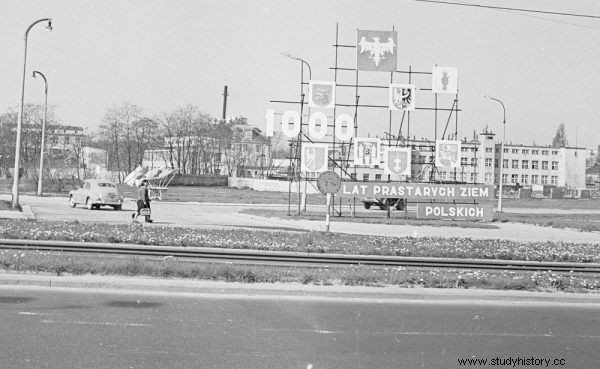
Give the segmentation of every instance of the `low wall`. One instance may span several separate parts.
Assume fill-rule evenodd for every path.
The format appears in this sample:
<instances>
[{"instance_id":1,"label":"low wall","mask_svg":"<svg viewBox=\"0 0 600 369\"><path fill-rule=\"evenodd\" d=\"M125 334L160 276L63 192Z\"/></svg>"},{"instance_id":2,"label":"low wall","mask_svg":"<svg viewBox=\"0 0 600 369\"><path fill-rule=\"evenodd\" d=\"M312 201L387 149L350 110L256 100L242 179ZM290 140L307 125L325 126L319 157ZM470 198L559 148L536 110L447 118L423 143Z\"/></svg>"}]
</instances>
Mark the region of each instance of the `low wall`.
<instances>
[{"instance_id":1,"label":"low wall","mask_svg":"<svg viewBox=\"0 0 600 369\"><path fill-rule=\"evenodd\" d=\"M248 188L259 191L283 192L287 193L290 189L290 182L288 181L273 180L250 178L236 177L230 177L228 186L236 188ZM321 194L316 187L316 181L308 181L308 183L303 180L300 184L300 190L302 193L313 194ZM291 193L298 193L298 182L291 182Z\"/></svg>"},{"instance_id":2,"label":"low wall","mask_svg":"<svg viewBox=\"0 0 600 369\"><path fill-rule=\"evenodd\" d=\"M169 186L228 186L228 177L226 176L195 175L181 174L174 177Z\"/></svg>"}]
</instances>

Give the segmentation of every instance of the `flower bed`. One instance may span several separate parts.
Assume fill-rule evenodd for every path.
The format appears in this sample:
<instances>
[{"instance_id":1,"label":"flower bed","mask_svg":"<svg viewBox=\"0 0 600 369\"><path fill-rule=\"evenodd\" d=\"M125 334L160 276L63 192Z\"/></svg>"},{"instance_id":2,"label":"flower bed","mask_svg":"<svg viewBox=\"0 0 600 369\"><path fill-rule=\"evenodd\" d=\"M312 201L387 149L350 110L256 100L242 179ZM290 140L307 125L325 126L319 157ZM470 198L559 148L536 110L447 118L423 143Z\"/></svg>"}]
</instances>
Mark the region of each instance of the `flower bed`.
<instances>
[{"instance_id":1,"label":"flower bed","mask_svg":"<svg viewBox=\"0 0 600 369\"><path fill-rule=\"evenodd\" d=\"M0 238L44 240L56 240L88 242L126 243L148 245L213 247L222 248L324 253L339 253L373 255L466 258L514 260L582 262L600 262L599 244L582 244L563 242L526 242L522 243L504 240L476 240L465 238L432 238L392 237L315 232L275 232L251 230L227 230L153 226L145 227L135 224L121 224L117 225L68 222L47 222L16 220L0 220Z\"/></svg>"}]
</instances>

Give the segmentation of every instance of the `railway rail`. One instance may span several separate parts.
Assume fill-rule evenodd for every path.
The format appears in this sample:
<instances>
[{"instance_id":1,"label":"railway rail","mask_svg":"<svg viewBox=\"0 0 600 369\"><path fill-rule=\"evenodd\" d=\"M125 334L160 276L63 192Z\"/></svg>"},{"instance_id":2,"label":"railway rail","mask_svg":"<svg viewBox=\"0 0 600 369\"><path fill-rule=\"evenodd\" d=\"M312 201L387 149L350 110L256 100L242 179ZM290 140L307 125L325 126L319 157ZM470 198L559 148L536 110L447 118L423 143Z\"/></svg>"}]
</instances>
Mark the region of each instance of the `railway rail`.
<instances>
[{"instance_id":1,"label":"railway rail","mask_svg":"<svg viewBox=\"0 0 600 369\"><path fill-rule=\"evenodd\" d=\"M546 262L490 259L471 259L366 255L342 254L308 253L239 249L231 249L196 247L170 246L158 246L60 241L32 240L0 239L0 249L36 250L45 251L151 257L170 257L214 261L279 264L283 265L314 266L339 266L362 265L377 266L470 269L540 271L595 273L600 274L600 263Z\"/></svg>"}]
</instances>

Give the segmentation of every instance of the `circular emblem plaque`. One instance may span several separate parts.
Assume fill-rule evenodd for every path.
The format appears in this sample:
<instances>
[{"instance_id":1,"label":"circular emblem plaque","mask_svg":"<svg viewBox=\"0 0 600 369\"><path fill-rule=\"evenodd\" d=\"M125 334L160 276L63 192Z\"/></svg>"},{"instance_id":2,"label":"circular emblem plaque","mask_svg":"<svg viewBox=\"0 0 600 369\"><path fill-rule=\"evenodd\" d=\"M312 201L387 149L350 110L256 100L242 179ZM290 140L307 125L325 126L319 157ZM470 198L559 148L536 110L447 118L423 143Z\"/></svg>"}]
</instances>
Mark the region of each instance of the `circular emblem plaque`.
<instances>
[{"instance_id":1,"label":"circular emblem plaque","mask_svg":"<svg viewBox=\"0 0 600 369\"><path fill-rule=\"evenodd\" d=\"M341 179L339 175L332 171L327 171L322 173L321 173L317 179L317 187L322 194L326 194L328 193L333 194L338 192L341 187Z\"/></svg>"}]
</instances>

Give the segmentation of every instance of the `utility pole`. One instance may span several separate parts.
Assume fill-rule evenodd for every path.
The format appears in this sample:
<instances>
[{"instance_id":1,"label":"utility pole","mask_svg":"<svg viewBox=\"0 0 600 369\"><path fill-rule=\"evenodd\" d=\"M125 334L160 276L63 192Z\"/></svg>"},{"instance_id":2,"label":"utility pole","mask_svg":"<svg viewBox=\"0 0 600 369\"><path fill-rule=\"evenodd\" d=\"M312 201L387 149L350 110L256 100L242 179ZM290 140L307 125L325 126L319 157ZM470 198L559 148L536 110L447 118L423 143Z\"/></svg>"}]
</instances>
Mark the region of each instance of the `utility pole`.
<instances>
[{"instance_id":1,"label":"utility pole","mask_svg":"<svg viewBox=\"0 0 600 369\"><path fill-rule=\"evenodd\" d=\"M225 121L226 119L227 102L228 92L228 86L226 85L224 86L223 99L223 103L222 120Z\"/></svg>"}]
</instances>

